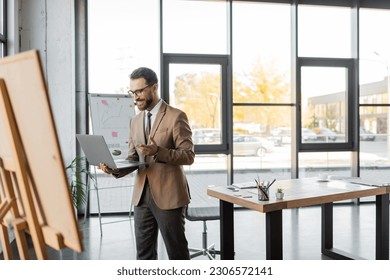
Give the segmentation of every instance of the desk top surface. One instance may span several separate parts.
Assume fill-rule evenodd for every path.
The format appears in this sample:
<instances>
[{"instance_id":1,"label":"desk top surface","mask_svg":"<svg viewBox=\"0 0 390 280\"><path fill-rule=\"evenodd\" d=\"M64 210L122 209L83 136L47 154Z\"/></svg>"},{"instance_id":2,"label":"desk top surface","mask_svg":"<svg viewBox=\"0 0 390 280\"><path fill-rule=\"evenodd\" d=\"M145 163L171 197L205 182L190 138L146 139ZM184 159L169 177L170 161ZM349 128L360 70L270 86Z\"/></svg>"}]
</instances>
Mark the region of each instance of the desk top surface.
<instances>
[{"instance_id":1,"label":"desk top surface","mask_svg":"<svg viewBox=\"0 0 390 280\"><path fill-rule=\"evenodd\" d=\"M390 192L390 187L377 187L362 185L341 180L331 180L324 182L320 182L315 178L303 178L301 179L277 180L270 189L270 201L258 201L257 188L251 189L242 189L234 191L225 186L219 187L212 187L208 188L207 192L210 196L251 209L262 212L270 212L278 210L315 205L350 199L353 199L370 196L382 195ZM283 188L285 194L283 200L276 200L275 193L277 188Z\"/></svg>"}]
</instances>

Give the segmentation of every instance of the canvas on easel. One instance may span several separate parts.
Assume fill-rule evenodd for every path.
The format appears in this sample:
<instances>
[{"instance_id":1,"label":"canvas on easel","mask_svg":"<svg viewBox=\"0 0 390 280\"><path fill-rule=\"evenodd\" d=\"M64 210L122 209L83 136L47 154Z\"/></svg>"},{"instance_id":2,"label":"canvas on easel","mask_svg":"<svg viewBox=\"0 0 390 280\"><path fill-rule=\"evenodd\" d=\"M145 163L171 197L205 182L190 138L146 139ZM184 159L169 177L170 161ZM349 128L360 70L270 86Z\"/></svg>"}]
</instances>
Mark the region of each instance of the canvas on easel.
<instances>
[{"instance_id":1,"label":"canvas on easel","mask_svg":"<svg viewBox=\"0 0 390 280\"><path fill-rule=\"evenodd\" d=\"M43 235L45 244L58 250L68 247L80 253L83 249L81 236L73 206L66 174L48 94L38 52L34 50L7 57L0 60L0 78L4 79L20 138L27 166L34 207L38 217L38 221Z\"/></svg>"},{"instance_id":2,"label":"canvas on easel","mask_svg":"<svg viewBox=\"0 0 390 280\"><path fill-rule=\"evenodd\" d=\"M31 191L29 186L27 166L24 160L23 152L8 94L5 85L4 80L0 79L0 158L0 236L1 242L4 252L3 254L5 259L13 259L8 232L9 227L13 227L20 259L29 259L28 248L26 238L26 233L28 229L32 238L37 257L42 258L47 258L42 232L39 225L36 212L33 204ZM27 211L21 206L24 205Z\"/></svg>"}]
</instances>

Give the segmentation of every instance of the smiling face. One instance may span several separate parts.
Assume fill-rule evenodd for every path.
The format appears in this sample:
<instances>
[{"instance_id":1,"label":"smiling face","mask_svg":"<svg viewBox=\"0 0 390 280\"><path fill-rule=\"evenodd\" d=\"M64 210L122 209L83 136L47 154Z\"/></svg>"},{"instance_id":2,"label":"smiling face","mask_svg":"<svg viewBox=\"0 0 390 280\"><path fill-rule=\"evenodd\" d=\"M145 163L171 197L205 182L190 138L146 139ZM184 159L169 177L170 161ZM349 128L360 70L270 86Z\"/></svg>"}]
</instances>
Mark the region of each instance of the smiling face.
<instances>
[{"instance_id":1,"label":"smiling face","mask_svg":"<svg viewBox=\"0 0 390 280\"><path fill-rule=\"evenodd\" d=\"M144 110L151 110L158 103L159 99L157 95L157 88L158 88L157 84L149 85L147 84L145 79L143 78L139 78L137 79L131 79L130 82L130 89L131 91L136 93L133 98L139 110L143 111Z\"/></svg>"}]
</instances>

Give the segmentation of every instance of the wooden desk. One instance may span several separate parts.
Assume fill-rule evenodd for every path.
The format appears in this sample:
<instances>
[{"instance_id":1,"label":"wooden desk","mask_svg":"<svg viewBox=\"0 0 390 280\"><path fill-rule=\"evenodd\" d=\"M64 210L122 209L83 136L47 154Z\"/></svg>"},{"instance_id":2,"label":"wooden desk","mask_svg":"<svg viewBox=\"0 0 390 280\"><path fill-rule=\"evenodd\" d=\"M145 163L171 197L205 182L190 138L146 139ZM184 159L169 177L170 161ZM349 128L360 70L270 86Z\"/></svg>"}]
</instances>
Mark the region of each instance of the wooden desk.
<instances>
[{"instance_id":1,"label":"wooden desk","mask_svg":"<svg viewBox=\"0 0 390 280\"><path fill-rule=\"evenodd\" d=\"M318 205L322 205L322 216L321 243L322 253L332 258L339 259L355 259L356 257L333 247L333 202L343 200L360 198L370 196L376 196L376 259L385 260L389 260L389 197L390 187L373 187L349 183L344 181L336 180L332 180L328 182L317 182L316 178L306 178L302 179L280 180L274 183L270 190L270 201L258 201L256 189L248 189L234 192L226 187L212 187L207 190L208 195L220 199L220 211L221 217L220 224L221 259L234 259L234 234L233 203L247 208L258 211L266 214L266 259L283 259L283 252L282 213L283 209L288 209L306 206ZM283 200L276 200L273 194L278 186L284 189L285 195Z\"/></svg>"}]
</instances>

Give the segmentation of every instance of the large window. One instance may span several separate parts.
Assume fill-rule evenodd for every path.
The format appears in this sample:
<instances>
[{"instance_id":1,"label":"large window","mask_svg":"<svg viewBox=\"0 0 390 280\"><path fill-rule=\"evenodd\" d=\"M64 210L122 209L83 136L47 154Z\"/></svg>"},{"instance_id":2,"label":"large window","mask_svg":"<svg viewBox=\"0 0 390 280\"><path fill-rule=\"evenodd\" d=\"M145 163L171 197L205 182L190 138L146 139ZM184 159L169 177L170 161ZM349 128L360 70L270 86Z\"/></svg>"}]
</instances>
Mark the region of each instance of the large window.
<instances>
[{"instance_id":1,"label":"large window","mask_svg":"<svg viewBox=\"0 0 390 280\"><path fill-rule=\"evenodd\" d=\"M357 108L357 99L358 93L356 83L356 54L357 46L355 41L357 26L356 10L351 7L336 7L320 5L297 5L297 57L296 78L297 101L296 122L297 158L296 162L299 171L295 176L304 177L309 177L321 172L325 172L331 175L342 176L350 176L356 173L357 164L354 159L357 148L356 140Z\"/></svg>"},{"instance_id":2,"label":"large window","mask_svg":"<svg viewBox=\"0 0 390 280\"><path fill-rule=\"evenodd\" d=\"M162 75L164 83L162 97L172 105L181 109L187 114L192 128L196 155L194 164L185 168L191 191L192 205L200 206L212 203L218 206L218 201L209 198L206 193L207 185L224 185L229 182L228 168L230 164L229 157L228 136L229 110L227 104L231 97L231 90L229 84L229 53L230 47L228 39L229 29L228 1L197 1L163 0L162 5L162 20L163 66Z\"/></svg>"},{"instance_id":3,"label":"large window","mask_svg":"<svg viewBox=\"0 0 390 280\"><path fill-rule=\"evenodd\" d=\"M158 73L160 72L160 27L159 0L148 0L146 6L144 0L114 0L110 1L102 0L89 0L88 5L88 84L89 93L100 94L126 94L129 86L129 74L135 69L142 66L149 67ZM133 181L133 175L126 176L123 180L115 180L112 176L104 174L97 170L101 212L105 213L129 211L130 205ZM90 201L90 213L98 213L98 204L96 192L91 192Z\"/></svg>"},{"instance_id":4,"label":"large window","mask_svg":"<svg viewBox=\"0 0 390 280\"><path fill-rule=\"evenodd\" d=\"M377 177L377 170L388 169L390 165L390 109L390 31L390 5L385 1L358 1L357 5L350 5L350 1L307 0L294 4L287 0L262 1L196 0L150 0L146 6L144 1L112 0L109 9L105 0L88 1L89 9L89 91L95 93L126 93L129 73L138 66L150 66L159 74L161 97L172 105L185 111L191 123L197 156L194 165L185 168L192 187L236 181L250 181L260 175L265 179L315 176L318 172L326 172L331 175Z\"/></svg>"},{"instance_id":5,"label":"large window","mask_svg":"<svg viewBox=\"0 0 390 280\"><path fill-rule=\"evenodd\" d=\"M290 177L291 159L291 152L292 102L293 98L291 91L291 6L284 4L275 4L248 2L233 2L232 14L233 18L232 30L233 58L233 153L234 181L254 180L259 174L269 180L273 177L281 178Z\"/></svg>"},{"instance_id":6,"label":"large window","mask_svg":"<svg viewBox=\"0 0 390 280\"><path fill-rule=\"evenodd\" d=\"M359 130L360 148L360 175L369 178L376 178L378 170L388 170L390 165L390 110L389 112L390 104L390 34L389 30L390 22L390 10L366 9L360 9L360 69L360 79L359 120L360 126ZM390 180L390 176L389 172L381 172L380 177L384 180Z\"/></svg>"}]
</instances>

